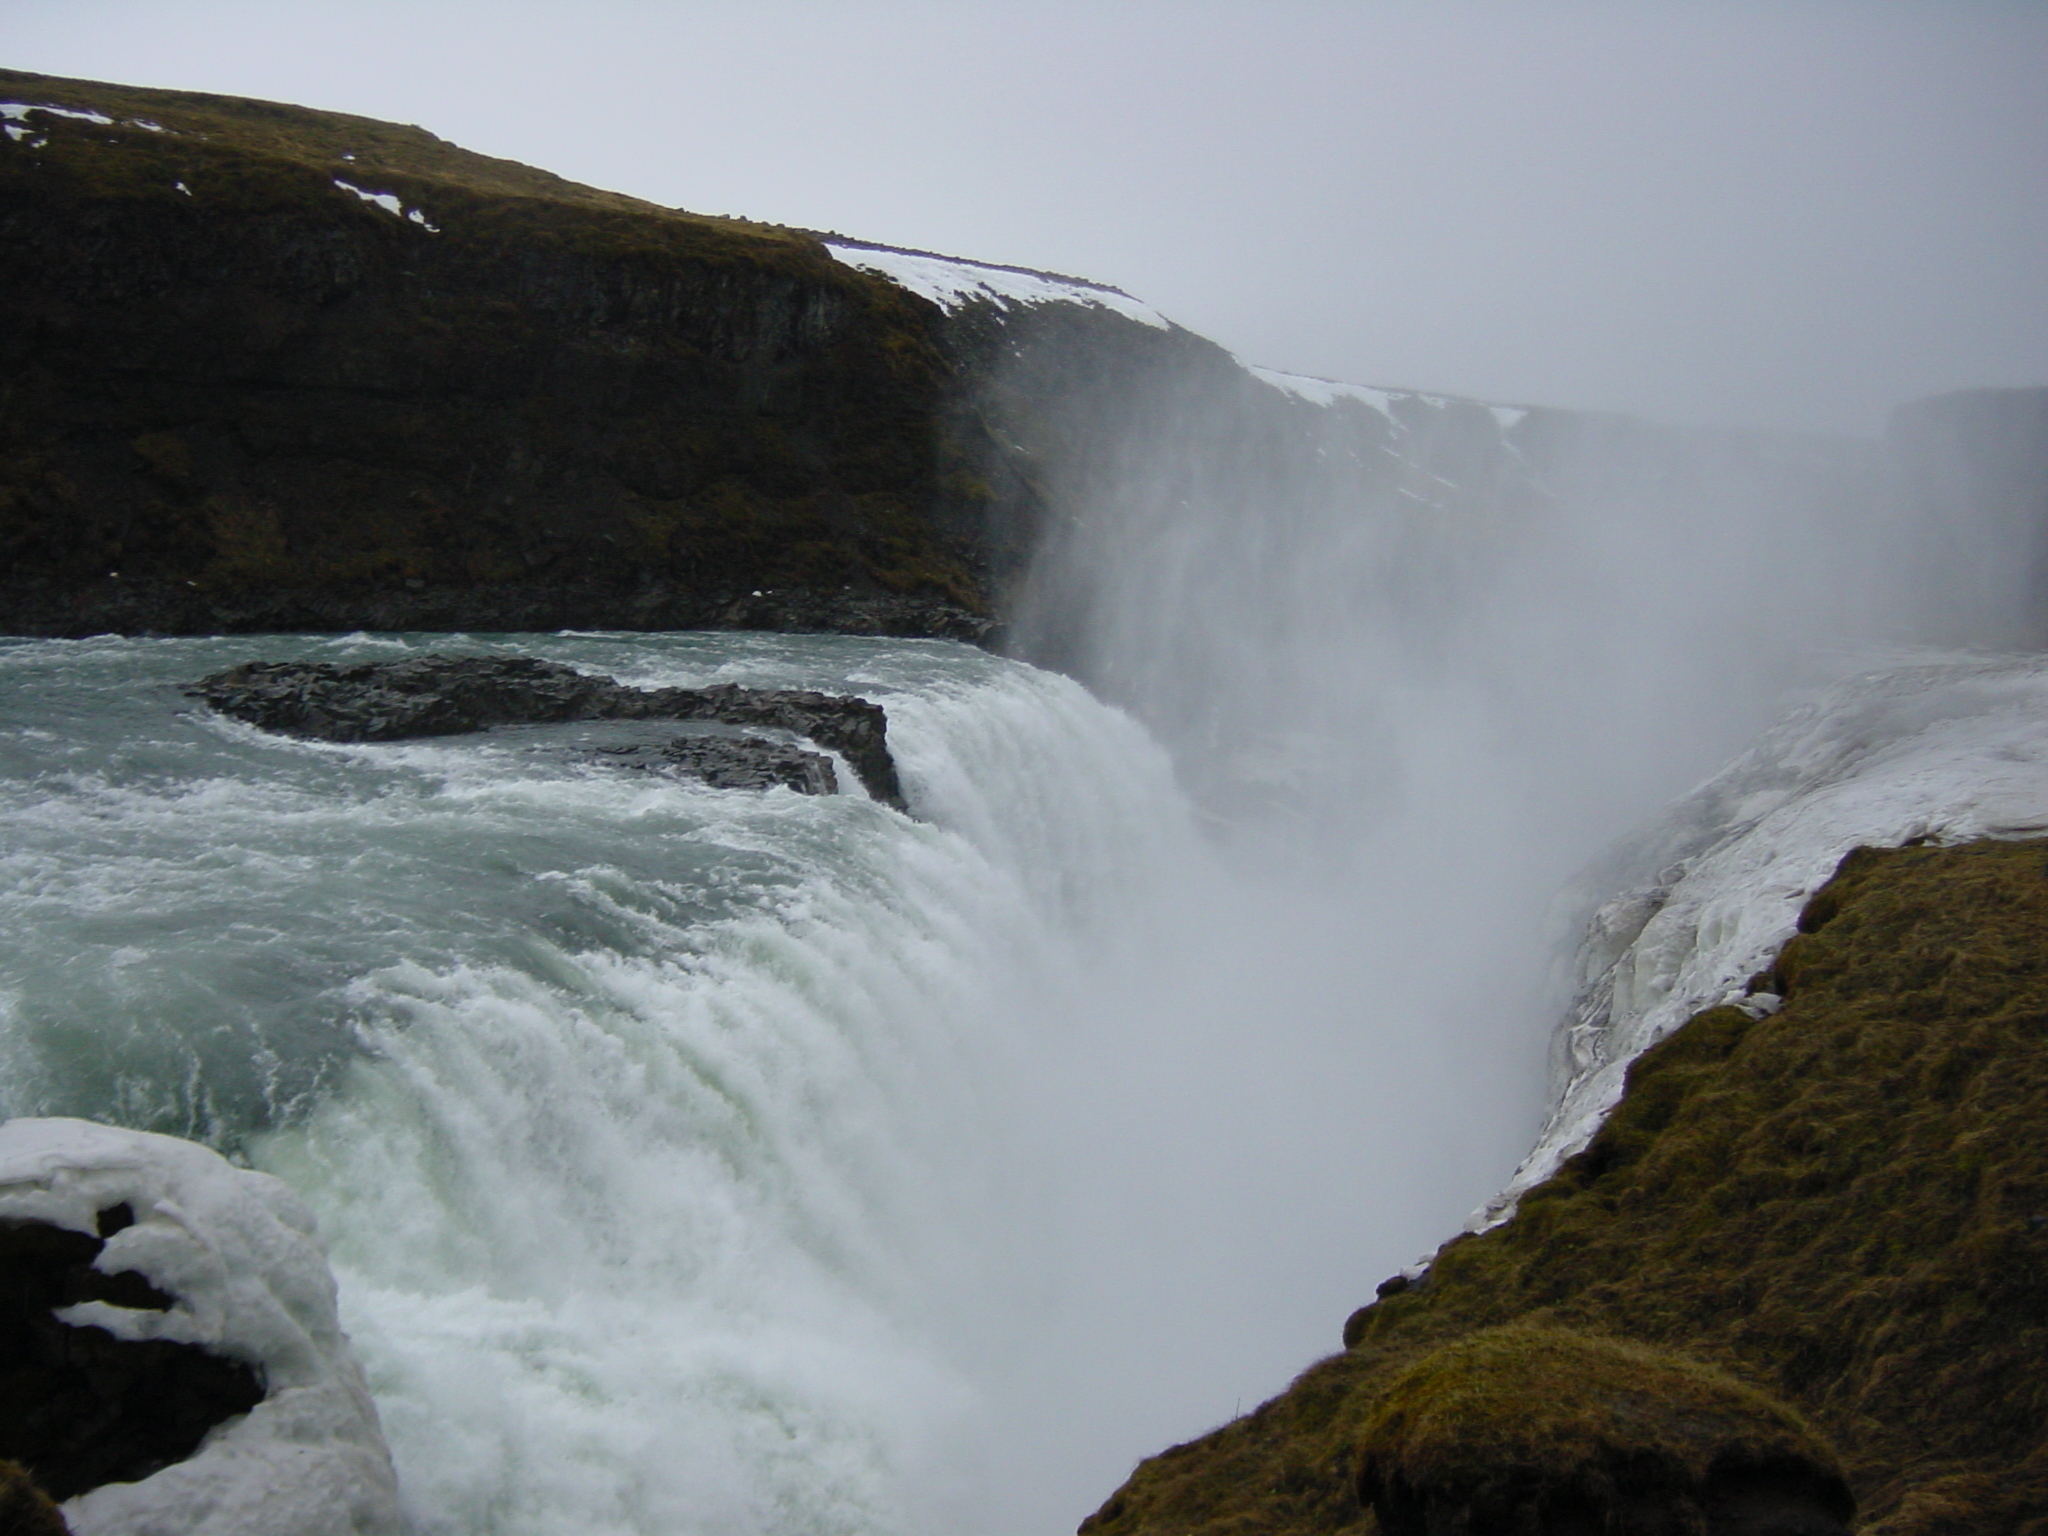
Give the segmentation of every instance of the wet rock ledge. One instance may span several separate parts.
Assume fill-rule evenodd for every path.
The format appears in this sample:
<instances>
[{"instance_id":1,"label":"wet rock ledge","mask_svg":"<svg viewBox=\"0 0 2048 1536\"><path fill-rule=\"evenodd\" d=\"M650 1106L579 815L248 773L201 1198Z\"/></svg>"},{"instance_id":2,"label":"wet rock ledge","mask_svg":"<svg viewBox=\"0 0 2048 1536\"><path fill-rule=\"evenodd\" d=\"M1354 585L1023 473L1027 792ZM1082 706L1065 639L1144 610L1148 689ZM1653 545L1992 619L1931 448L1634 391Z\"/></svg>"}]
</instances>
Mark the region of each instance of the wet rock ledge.
<instances>
[{"instance_id":1,"label":"wet rock ledge","mask_svg":"<svg viewBox=\"0 0 2048 1536\"><path fill-rule=\"evenodd\" d=\"M697 721L785 730L842 755L873 798L898 810L906 809L888 740L884 708L866 699L803 690L757 689L727 683L703 688L640 689L533 657L455 657L431 654L386 664L249 663L202 678L190 691L219 712L267 730L318 741L367 742L463 734L501 725L561 723L588 720ZM675 742L652 757L633 751L633 766L671 765L722 787L755 787L777 782L808 793L825 789L824 760L777 742L751 738Z\"/></svg>"}]
</instances>

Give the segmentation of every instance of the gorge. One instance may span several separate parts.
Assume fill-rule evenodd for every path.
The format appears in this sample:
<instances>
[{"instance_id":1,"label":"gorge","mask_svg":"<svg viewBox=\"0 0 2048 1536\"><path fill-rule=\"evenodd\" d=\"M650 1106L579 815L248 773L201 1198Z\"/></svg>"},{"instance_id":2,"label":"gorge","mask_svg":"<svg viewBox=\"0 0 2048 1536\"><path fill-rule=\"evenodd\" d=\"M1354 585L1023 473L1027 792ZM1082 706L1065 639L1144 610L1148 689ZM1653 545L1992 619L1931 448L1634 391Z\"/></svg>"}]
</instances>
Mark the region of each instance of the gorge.
<instances>
[{"instance_id":1,"label":"gorge","mask_svg":"<svg viewBox=\"0 0 2048 1536\"><path fill-rule=\"evenodd\" d=\"M1774 1382L1836 1447L1864 1512L1895 1533L2037 1520L2035 1400L1982 1381L1984 1438L1895 1473L1915 1397L1885 1398L1856 1339L1957 1300L1957 1337L2039 1309L2031 1273L2039 1175L1993 1152L1949 1166L1990 1069L1833 1013L1856 989L1919 999L1922 1020L2032 1020L2030 944L1940 892L1951 877L2026 915L2048 808L2038 669L2038 640L2048 391L1974 391L1902 410L1885 442L1707 430L1272 374L1092 282L651 207L364 118L1 71L0 230L30 261L0 293L0 587L7 959L0 973L0 1113L81 1118L199 1141L294 1188L317 1219L412 1530L449 1533L1046 1531L1265 1530L1370 1529L1354 1460L1376 1383L1420 1349L1524 1316L1679 1350L1751 1379L1820 1339ZM1717 1089L1717 1069L1809 1025L1957 1106L1917 1157L1976 1201L1959 1237L1930 1214L1850 1292L1812 1301L1866 1329L1815 1329L1779 1274L1699 1271L1707 1299L1627 1286L1624 1241L1662 1242L1631 1168L1676 1169L1703 1095L1758 1094L1779 1155L1749 1173L1776 1198L1880 1176L1815 1149L1844 1130L1785 1128L1779 1066ZM604 676L632 695L825 696L880 706L899 795L800 795L604 771L568 714L419 739L278 737L184 693L252 662L351 673L441 653ZM1864 982L1826 947L1868 927L1899 973L1993 951L2015 990L1994 1006L1886 971ZM1526 1215L1430 1254L1514 1178ZM1805 904L1853 847L1922 844L1845 867L1839 920ZM1926 921L1862 912L1892 870ZM1956 1354L1926 1353L1904 1368L1970 1387ZM2039 1339L2007 1329L2000 1371L2021 1371ZM794 744L854 756L815 726L782 723ZM1770 1346L1700 1314L1751 1311ZM1639 1050L1629 1106L1595 1132Z\"/></svg>"}]
</instances>

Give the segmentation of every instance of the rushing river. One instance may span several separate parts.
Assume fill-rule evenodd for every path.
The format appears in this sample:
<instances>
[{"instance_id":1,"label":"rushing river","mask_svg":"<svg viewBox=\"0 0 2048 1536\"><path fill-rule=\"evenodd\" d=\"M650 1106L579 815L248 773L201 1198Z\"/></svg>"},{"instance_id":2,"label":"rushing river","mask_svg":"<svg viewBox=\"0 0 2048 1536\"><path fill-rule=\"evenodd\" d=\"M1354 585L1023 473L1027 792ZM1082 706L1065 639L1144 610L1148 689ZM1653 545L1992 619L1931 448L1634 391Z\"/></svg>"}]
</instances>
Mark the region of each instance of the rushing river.
<instances>
[{"instance_id":1,"label":"rushing river","mask_svg":"<svg viewBox=\"0 0 2048 1536\"><path fill-rule=\"evenodd\" d=\"M1336 1135L1377 1079L1428 1095L1431 1071L1355 1023L1372 956L1347 996L1223 956L1296 943L1329 916L1247 897L1147 732L1069 679L952 644L809 636L578 636L19 640L0 648L0 1111L84 1116L198 1139L290 1180L316 1209L417 1528L434 1533L1003 1531L1070 1528L1142 1453L1220 1420L1324 1349L1370 1282L1438 1236L1511 1160L1527 1124L1510 1118L1451 1199L1361 1198L1391 1168L1366 1129ZM852 794L724 791L601 762L580 725L361 747L293 742L214 716L182 687L241 659L383 659L424 650L536 654L645 686L734 682L856 692L884 703L912 816Z\"/></svg>"},{"instance_id":2,"label":"rushing river","mask_svg":"<svg viewBox=\"0 0 2048 1536\"><path fill-rule=\"evenodd\" d=\"M1747 476L1538 496L1512 518L1307 497L1268 505L1255 485L1190 498L1173 440L1045 557L1019 624L1089 684L952 643L754 635L301 636L0 642L0 1114L72 1114L196 1138L295 1184L317 1213L417 1530L425 1536L1024 1536L1072 1529L1146 1455L1247 1410L1337 1343L1345 1315L1501 1187L1542 1120L1545 1040L1569 990L1545 905L1586 858L1736 752L1794 692L1854 669L1858 643L1974 625L1979 605L1889 494L1765 495ZM853 792L723 791L602 760L609 725L554 726L368 747L298 743L216 717L182 689L241 660L382 660L424 651L539 655L645 687L726 682L856 693L884 704L909 815ZM1474 476L1519 462L1504 439L1478 456Z\"/></svg>"}]
</instances>

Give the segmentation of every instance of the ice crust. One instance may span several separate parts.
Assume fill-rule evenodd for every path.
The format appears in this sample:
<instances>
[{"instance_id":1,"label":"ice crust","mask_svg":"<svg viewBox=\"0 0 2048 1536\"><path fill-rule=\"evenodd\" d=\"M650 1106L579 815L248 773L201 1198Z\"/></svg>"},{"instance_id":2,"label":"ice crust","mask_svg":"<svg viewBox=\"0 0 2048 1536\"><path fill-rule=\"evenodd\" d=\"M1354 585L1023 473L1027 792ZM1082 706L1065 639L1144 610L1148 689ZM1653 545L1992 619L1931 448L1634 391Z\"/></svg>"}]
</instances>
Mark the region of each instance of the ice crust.
<instances>
[{"instance_id":1,"label":"ice crust","mask_svg":"<svg viewBox=\"0 0 2048 1536\"><path fill-rule=\"evenodd\" d=\"M310 1213L291 1188L272 1176L235 1168L210 1150L184 1140L71 1119L16 1118L0 1124L0 1217L36 1220L95 1235L97 1211L126 1202L135 1223L109 1237L94 1267L108 1274L134 1270L177 1302L165 1313L87 1302L58 1312L63 1322L100 1327L126 1339L162 1338L196 1344L259 1368L268 1394L251 1412L215 1428L192 1457L137 1482L104 1485L68 1501L62 1508L74 1536L379 1536L400 1531L395 1478L372 1400L337 1319L335 1286Z\"/></svg>"},{"instance_id":2,"label":"ice crust","mask_svg":"<svg viewBox=\"0 0 2048 1536\"><path fill-rule=\"evenodd\" d=\"M1066 303L1103 309L1158 329L1171 329L1171 323L1155 310L1116 289L1052 275L925 253L826 241L826 249L840 262L884 277L950 311L973 302L993 302L1004 307Z\"/></svg>"},{"instance_id":3,"label":"ice crust","mask_svg":"<svg viewBox=\"0 0 2048 1536\"><path fill-rule=\"evenodd\" d=\"M1852 848L2048 833L2048 659L2037 657L1949 657L1874 671L1839 684L1771 729L1753 747L1678 803L1587 881L1620 891L1595 909L1576 957L1576 996L1554 1044L1557 1103L1535 1147L1500 1194L1473 1215L1467 1230L1482 1231L1512 1216L1518 1198L1587 1144L1620 1097L1628 1063L1701 1009L1729 1002L1761 1016L1777 1007L1775 996L1746 994L1747 983L1792 935L1802 906Z\"/></svg>"}]
</instances>

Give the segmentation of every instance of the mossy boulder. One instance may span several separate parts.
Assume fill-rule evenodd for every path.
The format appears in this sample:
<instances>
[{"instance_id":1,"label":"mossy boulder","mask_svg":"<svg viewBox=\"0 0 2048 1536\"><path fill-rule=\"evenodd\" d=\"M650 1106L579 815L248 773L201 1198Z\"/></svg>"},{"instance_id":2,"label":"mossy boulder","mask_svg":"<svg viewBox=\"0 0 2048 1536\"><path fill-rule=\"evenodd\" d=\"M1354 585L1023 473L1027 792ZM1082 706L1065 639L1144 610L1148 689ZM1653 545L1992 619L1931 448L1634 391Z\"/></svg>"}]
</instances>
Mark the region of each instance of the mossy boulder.
<instances>
[{"instance_id":1,"label":"mossy boulder","mask_svg":"<svg viewBox=\"0 0 2048 1536\"><path fill-rule=\"evenodd\" d=\"M1577 1531L1672 1536L1744 1528L1827 1536L1845 1532L1854 1503L1831 1450L1793 1409L1717 1370L1668 1351L1524 1324L1481 1332L1424 1357L1392 1381L1359 1432L1359 1493L1388 1536Z\"/></svg>"},{"instance_id":2,"label":"mossy boulder","mask_svg":"<svg viewBox=\"0 0 2048 1536\"><path fill-rule=\"evenodd\" d=\"M2048 1137L2048 840L1855 850L1807 906L1797 935L1757 986L1783 995L1783 1007L1762 1019L1728 1006L1702 1012L1632 1064L1625 1097L1593 1142L1492 1231L1447 1243L1421 1280L1366 1305L1345 1325L1346 1352L1311 1367L1287 1392L1213 1434L1150 1459L1083 1528L1109 1536L1288 1536L1373 1530L1380 1517L1356 1496L1361 1469L1409 1443L1384 1418L1390 1390L1432 1356L1511 1325L1589 1335L1682 1355L1788 1405L1833 1446L1872 1536L2048 1533Z\"/></svg>"}]
</instances>

